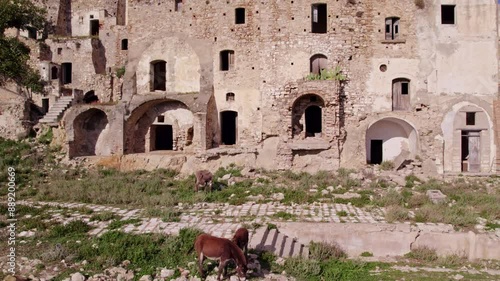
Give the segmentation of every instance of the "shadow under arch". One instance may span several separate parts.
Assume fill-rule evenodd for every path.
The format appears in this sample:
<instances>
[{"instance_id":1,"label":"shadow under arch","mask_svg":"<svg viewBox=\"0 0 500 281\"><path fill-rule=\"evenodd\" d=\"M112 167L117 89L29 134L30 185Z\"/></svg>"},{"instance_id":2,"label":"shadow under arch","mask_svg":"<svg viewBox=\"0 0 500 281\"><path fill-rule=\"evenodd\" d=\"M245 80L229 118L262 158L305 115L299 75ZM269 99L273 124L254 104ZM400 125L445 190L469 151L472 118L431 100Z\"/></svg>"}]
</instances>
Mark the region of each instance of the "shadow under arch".
<instances>
[{"instance_id":1,"label":"shadow under arch","mask_svg":"<svg viewBox=\"0 0 500 281\"><path fill-rule=\"evenodd\" d=\"M91 108L79 114L73 121L73 129L74 135L73 140L69 144L69 157L101 155L99 154L97 147L104 138L104 134L103 132L109 123L108 118L105 112L99 109Z\"/></svg>"},{"instance_id":2,"label":"shadow under arch","mask_svg":"<svg viewBox=\"0 0 500 281\"><path fill-rule=\"evenodd\" d=\"M391 117L386 117L373 122L367 128L365 137L366 155L366 160L368 164L379 164L383 161L391 161L400 155L405 154L405 157L413 158L418 154L419 145L418 132L414 125L407 121L399 118Z\"/></svg>"}]
</instances>

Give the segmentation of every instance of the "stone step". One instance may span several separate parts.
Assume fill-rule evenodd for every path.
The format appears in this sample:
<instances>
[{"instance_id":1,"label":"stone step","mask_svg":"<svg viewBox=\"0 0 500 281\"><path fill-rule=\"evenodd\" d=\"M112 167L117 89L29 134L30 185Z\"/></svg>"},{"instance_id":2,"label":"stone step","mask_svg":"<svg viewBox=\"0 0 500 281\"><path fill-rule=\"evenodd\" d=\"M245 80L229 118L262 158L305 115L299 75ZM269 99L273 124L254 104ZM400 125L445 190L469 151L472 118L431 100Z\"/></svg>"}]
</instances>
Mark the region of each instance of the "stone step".
<instances>
[{"instance_id":1,"label":"stone step","mask_svg":"<svg viewBox=\"0 0 500 281\"><path fill-rule=\"evenodd\" d=\"M249 243L249 248L252 248L258 251L266 251L274 253L276 256L285 258L294 256L295 257L299 256L308 257L309 253L309 249L307 246L303 245L293 238L281 233L276 229L269 230L264 227L256 230L256 231L252 236Z\"/></svg>"}]
</instances>

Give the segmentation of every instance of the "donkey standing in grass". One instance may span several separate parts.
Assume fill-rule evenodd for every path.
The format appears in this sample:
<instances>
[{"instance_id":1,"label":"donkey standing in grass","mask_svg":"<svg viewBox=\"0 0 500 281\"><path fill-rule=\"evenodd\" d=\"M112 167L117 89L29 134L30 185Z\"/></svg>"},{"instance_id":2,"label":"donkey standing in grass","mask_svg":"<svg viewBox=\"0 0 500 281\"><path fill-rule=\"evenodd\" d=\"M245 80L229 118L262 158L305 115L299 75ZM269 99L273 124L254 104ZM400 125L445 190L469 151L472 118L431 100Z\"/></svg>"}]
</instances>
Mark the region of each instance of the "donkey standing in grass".
<instances>
[{"instance_id":1,"label":"donkey standing in grass","mask_svg":"<svg viewBox=\"0 0 500 281\"><path fill-rule=\"evenodd\" d=\"M204 187L206 192L207 191L211 191L212 187L213 180L213 176L211 172L207 170L200 170L195 172L196 181L195 184L195 192L198 192L200 187Z\"/></svg>"},{"instance_id":2,"label":"donkey standing in grass","mask_svg":"<svg viewBox=\"0 0 500 281\"><path fill-rule=\"evenodd\" d=\"M243 227L238 229L237 230L232 238L232 242L236 244L244 253L245 257L248 257L248 250L249 234L248 230L246 228Z\"/></svg>"},{"instance_id":3,"label":"donkey standing in grass","mask_svg":"<svg viewBox=\"0 0 500 281\"><path fill-rule=\"evenodd\" d=\"M194 247L197 253L199 270L201 276L204 277L203 266L203 261L207 258L219 261L218 276L218 280L220 281L221 274L224 269L224 275L225 275L226 267L229 261L234 260L237 266L236 269L239 277L244 278L246 277L247 265L246 257L238 246L229 240L228 239L215 237L207 234L200 234L195 241Z\"/></svg>"}]
</instances>

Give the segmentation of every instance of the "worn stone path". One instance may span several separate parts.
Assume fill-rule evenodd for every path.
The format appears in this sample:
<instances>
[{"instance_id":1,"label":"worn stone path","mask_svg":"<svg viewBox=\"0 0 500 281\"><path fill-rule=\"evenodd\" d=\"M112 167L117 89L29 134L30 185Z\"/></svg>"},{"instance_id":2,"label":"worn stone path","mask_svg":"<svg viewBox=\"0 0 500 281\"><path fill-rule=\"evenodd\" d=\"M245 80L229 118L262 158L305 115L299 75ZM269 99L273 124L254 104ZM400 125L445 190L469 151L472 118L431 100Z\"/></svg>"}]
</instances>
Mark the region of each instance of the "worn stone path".
<instances>
[{"instance_id":1,"label":"worn stone path","mask_svg":"<svg viewBox=\"0 0 500 281\"><path fill-rule=\"evenodd\" d=\"M96 227L90 233L96 235L103 234L110 222L100 221L90 221L90 217L95 213L110 212L120 216L122 221L130 219L140 219L141 222L124 226L123 231L134 233L153 233L176 234L181 229L187 227L196 227L208 233L224 237L230 237L238 227L245 223L250 224L255 223L262 224L273 221L333 222L338 223L344 222L357 223L378 223L385 222L383 210L375 207L370 213L352 205L340 204L315 203L306 205L283 205L275 202L260 204L250 202L242 205L230 205L226 203L200 203L192 205L179 204L170 210L181 213L179 222L165 222L160 218L150 218L143 214L143 209L123 209L114 207L91 204L77 203L19 201L18 204L61 207L75 210L70 216L55 213L51 216L55 219L62 222L81 219ZM91 214L82 214L77 210L81 208L88 208L94 212ZM282 220L283 216L288 219Z\"/></svg>"}]
</instances>

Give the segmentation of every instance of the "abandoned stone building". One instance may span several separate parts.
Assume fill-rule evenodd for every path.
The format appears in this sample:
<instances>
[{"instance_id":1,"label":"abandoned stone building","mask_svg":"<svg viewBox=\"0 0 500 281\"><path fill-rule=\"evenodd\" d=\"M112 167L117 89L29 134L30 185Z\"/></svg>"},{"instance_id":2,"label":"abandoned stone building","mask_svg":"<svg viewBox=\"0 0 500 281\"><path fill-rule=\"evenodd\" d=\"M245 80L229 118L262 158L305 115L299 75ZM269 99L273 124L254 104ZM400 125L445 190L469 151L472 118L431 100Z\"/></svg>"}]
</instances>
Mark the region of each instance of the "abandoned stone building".
<instances>
[{"instance_id":1,"label":"abandoned stone building","mask_svg":"<svg viewBox=\"0 0 500 281\"><path fill-rule=\"evenodd\" d=\"M499 61L498 5L495 0L240 0L48 0L38 2L47 8L48 29L44 31L19 31L33 47L34 57L42 75L49 83L46 94L34 99L46 114L39 122L53 127L58 132L70 157L94 156L124 168L172 168L189 171L230 163L270 169L289 169L305 171L332 170L415 158L431 173L494 173L500 171L500 109L498 85Z\"/></svg>"}]
</instances>

